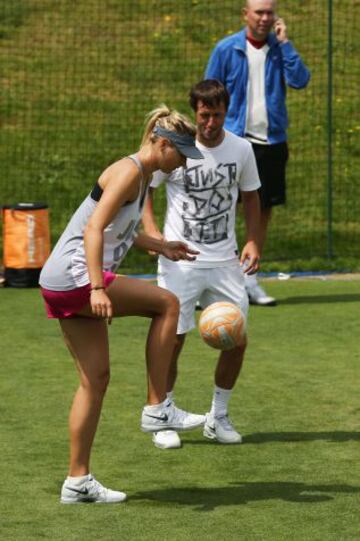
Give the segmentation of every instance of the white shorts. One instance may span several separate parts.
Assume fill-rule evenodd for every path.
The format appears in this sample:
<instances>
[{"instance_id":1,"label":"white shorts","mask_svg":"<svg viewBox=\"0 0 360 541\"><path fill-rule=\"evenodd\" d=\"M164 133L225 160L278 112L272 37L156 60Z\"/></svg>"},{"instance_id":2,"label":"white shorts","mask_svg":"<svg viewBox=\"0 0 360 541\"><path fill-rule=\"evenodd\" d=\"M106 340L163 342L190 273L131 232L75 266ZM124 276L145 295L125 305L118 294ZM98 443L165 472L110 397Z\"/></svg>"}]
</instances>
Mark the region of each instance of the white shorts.
<instances>
[{"instance_id":1,"label":"white shorts","mask_svg":"<svg viewBox=\"0 0 360 541\"><path fill-rule=\"evenodd\" d=\"M195 317L195 305L198 300L203 309L214 302L221 301L226 301L231 302L239 306L243 313L245 318L247 318L248 308L249 303L244 284L244 276L239 263L235 263L230 266L217 267L213 268L200 268L180 265L175 262L168 261L161 268L158 273L158 285L172 292L177 296L180 302L180 313L177 331L178 334L185 334L196 326Z\"/></svg>"}]
</instances>

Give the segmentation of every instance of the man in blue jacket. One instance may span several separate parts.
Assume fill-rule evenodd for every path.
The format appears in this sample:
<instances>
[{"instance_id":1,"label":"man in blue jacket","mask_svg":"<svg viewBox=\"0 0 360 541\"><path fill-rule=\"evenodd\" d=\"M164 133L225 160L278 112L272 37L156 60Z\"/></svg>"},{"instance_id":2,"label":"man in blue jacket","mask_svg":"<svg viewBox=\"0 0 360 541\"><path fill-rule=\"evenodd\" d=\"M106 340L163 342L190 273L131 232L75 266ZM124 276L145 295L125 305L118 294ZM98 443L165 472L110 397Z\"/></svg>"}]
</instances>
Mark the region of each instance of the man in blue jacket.
<instances>
[{"instance_id":1,"label":"man in blue jacket","mask_svg":"<svg viewBox=\"0 0 360 541\"><path fill-rule=\"evenodd\" d=\"M288 157L287 134L288 121L286 106L286 86L297 89L305 88L310 78L310 73L288 38L284 20L278 17L275 12L276 4L275 0L247 0L243 12L247 26L239 32L223 39L216 45L210 57L206 71L206 78L218 79L225 85L230 95L230 103L224 127L232 132L249 140L253 146L262 185L260 189L261 205L261 236L259 244L260 251L263 252L272 206L284 204L286 199L285 180L285 168ZM263 288L259 286L256 275L246 277L245 281L250 303L265 306L275 306L276 300L266 294Z\"/></svg>"}]
</instances>

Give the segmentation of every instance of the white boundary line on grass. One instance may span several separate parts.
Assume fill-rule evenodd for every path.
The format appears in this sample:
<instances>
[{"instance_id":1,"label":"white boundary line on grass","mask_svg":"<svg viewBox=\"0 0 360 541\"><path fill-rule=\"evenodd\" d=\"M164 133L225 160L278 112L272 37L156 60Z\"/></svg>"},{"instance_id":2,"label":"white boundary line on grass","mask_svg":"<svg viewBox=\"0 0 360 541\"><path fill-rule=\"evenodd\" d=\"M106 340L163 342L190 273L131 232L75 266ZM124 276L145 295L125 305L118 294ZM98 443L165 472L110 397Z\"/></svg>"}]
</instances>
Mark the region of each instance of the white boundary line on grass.
<instances>
[{"instance_id":1,"label":"white boundary line on grass","mask_svg":"<svg viewBox=\"0 0 360 541\"><path fill-rule=\"evenodd\" d=\"M258 273L259 278L262 280L274 280L285 281L291 279L317 279L323 281L332 280L347 281L360 280L360 273L355 273L331 271L328 272L324 271L305 271L301 272L280 273L276 272L264 273ZM152 281L156 281L156 274L128 274L127 276Z\"/></svg>"}]
</instances>

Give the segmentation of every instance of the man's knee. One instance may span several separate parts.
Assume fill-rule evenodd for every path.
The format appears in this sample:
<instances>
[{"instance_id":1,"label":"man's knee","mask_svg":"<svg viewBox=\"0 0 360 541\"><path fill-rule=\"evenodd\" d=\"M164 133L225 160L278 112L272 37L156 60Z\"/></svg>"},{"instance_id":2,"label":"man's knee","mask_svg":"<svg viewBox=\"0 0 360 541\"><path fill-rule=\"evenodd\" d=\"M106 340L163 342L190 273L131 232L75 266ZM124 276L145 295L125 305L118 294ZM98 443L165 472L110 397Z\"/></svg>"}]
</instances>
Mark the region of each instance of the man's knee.
<instances>
[{"instance_id":1,"label":"man's knee","mask_svg":"<svg viewBox=\"0 0 360 541\"><path fill-rule=\"evenodd\" d=\"M225 363L234 364L240 364L242 363L244 358L247 345L246 337L244 337L244 341L238 346L230 350L224 351L221 352L220 357Z\"/></svg>"}]
</instances>

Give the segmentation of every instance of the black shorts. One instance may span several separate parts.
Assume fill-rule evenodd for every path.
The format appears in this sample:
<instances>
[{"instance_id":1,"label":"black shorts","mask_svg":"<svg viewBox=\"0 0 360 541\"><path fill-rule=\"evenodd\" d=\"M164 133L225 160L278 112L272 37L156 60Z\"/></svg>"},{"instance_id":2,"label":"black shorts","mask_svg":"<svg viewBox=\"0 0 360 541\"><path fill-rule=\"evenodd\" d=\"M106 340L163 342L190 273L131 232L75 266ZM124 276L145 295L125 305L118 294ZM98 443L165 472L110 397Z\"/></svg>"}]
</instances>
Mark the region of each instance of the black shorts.
<instances>
[{"instance_id":1,"label":"black shorts","mask_svg":"<svg viewBox=\"0 0 360 541\"><path fill-rule=\"evenodd\" d=\"M268 208L277 205L285 204L286 198L285 171L288 158L288 147L286 142L276 144L266 145L252 143L258 169L261 185L259 192L262 208Z\"/></svg>"}]
</instances>

